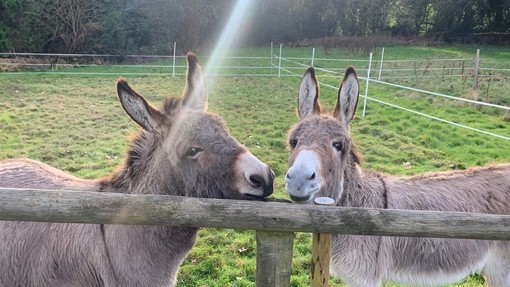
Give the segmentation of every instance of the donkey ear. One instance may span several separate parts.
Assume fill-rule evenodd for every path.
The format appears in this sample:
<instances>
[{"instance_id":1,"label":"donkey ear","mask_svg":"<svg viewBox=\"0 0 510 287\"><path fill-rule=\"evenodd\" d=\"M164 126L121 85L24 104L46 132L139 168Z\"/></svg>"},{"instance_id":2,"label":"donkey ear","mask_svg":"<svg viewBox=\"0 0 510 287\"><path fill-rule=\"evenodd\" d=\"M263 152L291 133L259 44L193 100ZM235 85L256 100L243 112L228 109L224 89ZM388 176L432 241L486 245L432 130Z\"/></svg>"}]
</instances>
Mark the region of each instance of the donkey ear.
<instances>
[{"instance_id":1,"label":"donkey ear","mask_svg":"<svg viewBox=\"0 0 510 287\"><path fill-rule=\"evenodd\" d=\"M334 117L339 119L343 119L347 124L352 120L356 111L359 93L359 82L356 73L355 69L352 67L348 67L338 93L337 101L334 113Z\"/></svg>"},{"instance_id":2,"label":"donkey ear","mask_svg":"<svg viewBox=\"0 0 510 287\"><path fill-rule=\"evenodd\" d=\"M301 119L313 114L320 114L320 106L318 101L319 95L319 88L315 74L315 71L313 67L309 67L306 71L301 82L298 95L298 114Z\"/></svg>"},{"instance_id":3,"label":"donkey ear","mask_svg":"<svg viewBox=\"0 0 510 287\"><path fill-rule=\"evenodd\" d=\"M191 52L187 52L187 81L183 96L183 105L190 108L202 110L206 110L207 106L207 92L204 75L200 64L196 55Z\"/></svg>"},{"instance_id":4,"label":"donkey ear","mask_svg":"<svg viewBox=\"0 0 510 287\"><path fill-rule=\"evenodd\" d=\"M163 116L159 110L155 108L149 103L140 95L133 90L124 79L119 79L117 82L117 88L118 96L122 106L128 115L139 125L146 130L151 132L155 131L163 120Z\"/></svg>"}]
</instances>

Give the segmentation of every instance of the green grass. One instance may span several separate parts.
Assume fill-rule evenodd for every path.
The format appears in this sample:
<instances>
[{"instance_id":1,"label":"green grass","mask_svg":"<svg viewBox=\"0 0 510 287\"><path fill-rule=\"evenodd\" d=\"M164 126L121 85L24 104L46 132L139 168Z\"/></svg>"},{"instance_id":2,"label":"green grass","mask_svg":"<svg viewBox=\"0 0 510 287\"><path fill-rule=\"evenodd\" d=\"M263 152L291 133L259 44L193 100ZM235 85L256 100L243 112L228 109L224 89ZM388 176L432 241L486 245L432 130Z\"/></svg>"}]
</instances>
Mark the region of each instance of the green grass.
<instances>
[{"instance_id":1,"label":"green grass","mask_svg":"<svg viewBox=\"0 0 510 287\"><path fill-rule=\"evenodd\" d=\"M139 129L122 110L116 96L115 80L119 75L14 75L0 74L0 159L19 157L27 157L39 160L83 178L95 178L107 175L122 161L131 136ZM358 108L358 114L351 126L354 140L364 156L364 167L393 175L410 175L426 172L459 169L499 162L510 162L510 142L441 123L369 101L366 116L361 116L361 102ZM210 84L209 110L220 115L226 122L234 136L257 156L272 167L276 174L275 197L287 198L284 189L284 177L287 167L288 150L286 146L286 133L297 120L295 101L300 77L271 78L223 77ZM220 230L207 228L200 231L197 243L181 267L178 286L255 286L255 236L253 231ZM473 107L438 98L371 84L368 96L510 137L510 123L503 120L503 115L490 109ZM124 74L133 88L158 105L163 96L179 96L184 88L184 77L136 76ZM295 233L292 286L298 287L309 286L310 234ZM410 52L400 49L400 57L410 57L414 54L426 57L442 57L446 54L467 53L462 49L445 48L435 49L416 48ZM323 86L321 90L321 101L325 109L332 110L337 91ZM483 279L475 276L456 286L468 287L483 286ZM450 84L437 79L429 83L420 81L431 88L448 89ZM309 56L310 49L286 49L286 53L297 57ZM319 73L319 81L337 86L340 80ZM268 49L243 49L238 54L259 56ZM505 59L504 53L493 52L495 60ZM510 99L507 88L497 98ZM464 97L465 91L456 89L461 86L454 85L453 90ZM103 71L102 67L88 67L83 69ZM330 285L334 287L345 286L333 280ZM386 49L387 57L392 57L391 49ZM342 72L346 64L335 67ZM504 88L509 82L499 82ZM326 56L317 51L316 56Z\"/></svg>"}]
</instances>

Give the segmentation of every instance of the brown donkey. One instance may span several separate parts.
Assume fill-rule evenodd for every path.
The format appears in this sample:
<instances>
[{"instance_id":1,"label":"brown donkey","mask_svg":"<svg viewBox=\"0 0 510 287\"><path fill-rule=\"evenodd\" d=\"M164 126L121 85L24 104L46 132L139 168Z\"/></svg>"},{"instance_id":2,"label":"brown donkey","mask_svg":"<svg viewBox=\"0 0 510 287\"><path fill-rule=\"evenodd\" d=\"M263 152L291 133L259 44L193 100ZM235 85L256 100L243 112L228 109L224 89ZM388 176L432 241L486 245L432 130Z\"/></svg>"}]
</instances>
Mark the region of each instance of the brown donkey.
<instances>
[{"instance_id":1,"label":"brown donkey","mask_svg":"<svg viewBox=\"0 0 510 287\"><path fill-rule=\"evenodd\" d=\"M255 157L243 146L232 138L222 120L214 115L206 112L207 93L203 73L196 57L190 52L187 56L188 67L186 87L182 99L166 99L162 109L157 109L129 87L125 80L119 80L116 87L120 101L127 114L144 129L133 142L124 165L110 177L93 181L79 179L39 162L23 159L0 161L0 187L72 190L99 192L161 194L230 199L260 199L272 194L274 175L270 168ZM188 227L107 225L99 224L68 224L21 222L0 222L0 286L174 286L178 267L194 244L198 228Z\"/></svg>"},{"instance_id":2,"label":"brown donkey","mask_svg":"<svg viewBox=\"0 0 510 287\"><path fill-rule=\"evenodd\" d=\"M411 177L399 178L381 175L363 170L360 166L360 159L352 142L349 130L349 124L355 113L359 91L359 85L355 70L348 68L340 88L335 109L333 115L322 115L318 101L319 90L313 67L309 68L304 75L298 94L298 111L300 120L289 133L290 152L289 169L286 175L286 189L293 201L300 203L309 203L319 196L333 197L337 206L421 210L450 211L502 214L510 214L510 164L472 169L465 171L438 173ZM388 281L416 286L436 286L459 281L474 272L482 272L489 286L510 287L510 242L469 240L366 236L352 236L335 234L332 239L330 272L333 276L345 280L349 286L368 287L382 286L382 282Z\"/></svg>"}]
</instances>

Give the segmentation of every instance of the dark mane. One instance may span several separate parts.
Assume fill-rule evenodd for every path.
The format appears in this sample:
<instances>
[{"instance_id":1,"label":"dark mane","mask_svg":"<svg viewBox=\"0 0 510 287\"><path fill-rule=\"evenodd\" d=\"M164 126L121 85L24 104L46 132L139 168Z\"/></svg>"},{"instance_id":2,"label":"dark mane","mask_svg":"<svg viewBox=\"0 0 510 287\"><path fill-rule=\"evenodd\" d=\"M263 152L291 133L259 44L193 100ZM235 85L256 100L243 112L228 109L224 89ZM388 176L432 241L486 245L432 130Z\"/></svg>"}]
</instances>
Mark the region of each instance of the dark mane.
<instances>
[{"instance_id":1,"label":"dark mane","mask_svg":"<svg viewBox=\"0 0 510 287\"><path fill-rule=\"evenodd\" d=\"M111 177L111 183L113 186L122 190L128 190L125 187L129 186L132 181L136 181L138 177L143 176L144 172L140 172L147 168L147 163L151 162L151 158L161 142L158 137L151 133L144 130L141 130L131 141L124 162ZM163 101L163 108L162 110L168 118L172 117L177 113L178 113L182 104L182 99L174 97L170 98L166 97Z\"/></svg>"},{"instance_id":2,"label":"dark mane","mask_svg":"<svg viewBox=\"0 0 510 287\"><path fill-rule=\"evenodd\" d=\"M356 145L352 144L351 147L351 155L354 162L359 165L362 165L363 161L363 158Z\"/></svg>"}]
</instances>

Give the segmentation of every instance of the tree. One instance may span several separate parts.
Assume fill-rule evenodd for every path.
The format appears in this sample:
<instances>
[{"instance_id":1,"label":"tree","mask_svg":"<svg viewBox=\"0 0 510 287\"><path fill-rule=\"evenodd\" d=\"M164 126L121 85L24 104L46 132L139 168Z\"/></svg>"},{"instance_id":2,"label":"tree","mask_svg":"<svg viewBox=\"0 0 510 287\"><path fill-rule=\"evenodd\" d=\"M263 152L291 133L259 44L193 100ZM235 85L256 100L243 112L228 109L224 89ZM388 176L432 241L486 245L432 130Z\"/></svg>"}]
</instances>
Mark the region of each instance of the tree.
<instances>
[{"instance_id":1,"label":"tree","mask_svg":"<svg viewBox=\"0 0 510 287\"><path fill-rule=\"evenodd\" d=\"M102 29L98 40L99 44L95 50L99 52L118 54L147 53L154 46L153 39L154 30L151 27L151 22L148 16L143 9L140 1L125 0L109 1L107 11L101 20Z\"/></svg>"},{"instance_id":2,"label":"tree","mask_svg":"<svg viewBox=\"0 0 510 287\"><path fill-rule=\"evenodd\" d=\"M0 51L12 50L20 52L62 52L66 53L85 52L168 54L172 52L172 43L176 41L181 52L209 46L217 40L236 1L230 0L0 0ZM510 1L505 0L286 0L255 0L249 16L244 19L247 27L240 36L250 44L266 44L270 42L296 42L300 40L336 36L365 36L387 31L404 36L426 35L441 36L445 39L459 40L463 37L471 38L476 33L510 33Z\"/></svg>"},{"instance_id":3,"label":"tree","mask_svg":"<svg viewBox=\"0 0 510 287\"><path fill-rule=\"evenodd\" d=\"M181 3L183 19L175 35L175 40L179 42L181 47L185 50L196 50L203 45L208 37L208 28L214 21L216 11L212 2L205 0L188 0Z\"/></svg>"},{"instance_id":4,"label":"tree","mask_svg":"<svg viewBox=\"0 0 510 287\"><path fill-rule=\"evenodd\" d=\"M41 31L48 33L49 37L44 44L46 50L68 53L81 52L86 52L96 47L96 36L101 29L101 20L105 12L103 1L99 0L26 0L28 5L31 9L28 13L34 24Z\"/></svg>"},{"instance_id":5,"label":"tree","mask_svg":"<svg viewBox=\"0 0 510 287\"><path fill-rule=\"evenodd\" d=\"M326 21L336 23L336 29L335 33L338 35L357 36L371 35L384 30L388 27L388 11L390 11L394 1L380 0L325 0L323 7L322 18Z\"/></svg>"},{"instance_id":6,"label":"tree","mask_svg":"<svg viewBox=\"0 0 510 287\"><path fill-rule=\"evenodd\" d=\"M21 10L21 0L0 0L0 51L12 49L13 46L12 39L15 34L13 30L16 27L17 23L16 19L19 14Z\"/></svg>"},{"instance_id":7,"label":"tree","mask_svg":"<svg viewBox=\"0 0 510 287\"><path fill-rule=\"evenodd\" d=\"M405 36L422 35L428 32L432 24L432 19L433 11L432 0L399 0L395 2L392 10L391 17L394 24L392 30L395 34Z\"/></svg>"},{"instance_id":8,"label":"tree","mask_svg":"<svg viewBox=\"0 0 510 287\"><path fill-rule=\"evenodd\" d=\"M491 10L499 6L497 5L492 7L488 4L489 0L459 0L447 1L435 0L434 5L435 11L433 31L437 33L443 33L447 35L454 35L465 36L477 32L490 32L489 23L493 17L489 16L494 13L497 14L499 13Z\"/></svg>"},{"instance_id":9,"label":"tree","mask_svg":"<svg viewBox=\"0 0 510 287\"><path fill-rule=\"evenodd\" d=\"M255 17L253 33L253 42L256 44L265 44L272 41L277 42L283 42L294 41L298 39L297 34L297 18L294 16L293 1L289 0L267 0L263 1L256 1L254 9Z\"/></svg>"}]
</instances>

